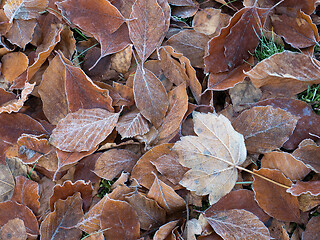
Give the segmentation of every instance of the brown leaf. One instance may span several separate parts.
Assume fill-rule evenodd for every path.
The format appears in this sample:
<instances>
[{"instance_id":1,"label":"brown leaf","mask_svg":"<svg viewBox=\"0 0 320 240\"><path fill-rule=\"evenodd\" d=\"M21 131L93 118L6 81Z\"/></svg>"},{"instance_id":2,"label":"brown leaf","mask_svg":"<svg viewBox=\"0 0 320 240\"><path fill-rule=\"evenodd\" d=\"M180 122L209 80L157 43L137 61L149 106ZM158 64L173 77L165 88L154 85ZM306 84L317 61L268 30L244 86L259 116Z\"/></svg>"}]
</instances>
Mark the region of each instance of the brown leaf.
<instances>
[{"instance_id":1,"label":"brown leaf","mask_svg":"<svg viewBox=\"0 0 320 240\"><path fill-rule=\"evenodd\" d=\"M50 239L65 239L76 240L80 239L82 234L81 230L73 227L79 222L83 215L82 206L82 200L79 192L71 196L70 196L65 200L58 200L55 205L54 211L48 214L47 216L41 224L40 228L41 238L45 240Z\"/></svg>"},{"instance_id":2,"label":"brown leaf","mask_svg":"<svg viewBox=\"0 0 320 240\"><path fill-rule=\"evenodd\" d=\"M181 84L181 85L175 88L168 93L169 105L167 113L165 118L162 124L158 129L158 134L159 139L157 144L165 143L170 141L177 133L180 128L182 121L184 116L187 111L188 105L188 96L186 91L185 84Z\"/></svg>"},{"instance_id":3,"label":"brown leaf","mask_svg":"<svg viewBox=\"0 0 320 240\"><path fill-rule=\"evenodd\" d=\"M132 56L132 45L129 45L129 46L119 52L115 53L111 58L111 68L115 70L120 73L125 74L129 69L131 64Z\"/></svg>"},{"instance_id":4,"label":"brown leaf","mask_svg":"<svg viewBox=\"0 0 320 240\"><path fill-rule=\"evenodd\" d=\"M297 125L293 133L290 137L289 140L284 143L283 147L287 149L292 150L298 147L299 143L303 140L307 138L311 138L317 140L316 135L320 135L320 128L315 127L320 125L320 119L317 114L315 114L310 106L305 102L296 99L282 98L272 98L259 102L255 105L263 106L270 105L275 108L277 107L287 111L294 115L299 116L300 118L297 123ZM311 135L314 134L315 136Z\"/></svg>"},{"instance_id":5,"label":"brown leaf","mask_svg":"<svg viewBox=\"0 0 320 240\"><path fill-rule=\"evenodd\" d=\"M118 121L119 113L111 113L103 109L96 108L98 109L81 109L74 113L70 113L58 123L57 127L53 131L49 141L53 145L59 149L63 151L71 152L76 151L74 152L88 151L93 149L107 137L112 131Z\"/></svg>"},{"instance_id":6,"label":"brown leaf","mask_svg":"<svg viewBox=\"0 0 320 240\"><path fill-rule=\"evenodd\" d=\"M135 110L126 113L120 117L118 122L116 126L117 131L119 132L122 138L130 138L138 135L142 135L146 134L149 130L148 122L142 115L139 110L135 109Z\"/></svg>"},{"instance_id":7,"label":"brown leaf","mask_svg":"<svg viewBox=\"0 0 320 240\"><path fill-rule=\"evenodd\" d=\"M1 227L6 224L9 220L14 220L12 219L18 218L24 221L24 223L28 235L35 237L40 234L39 233L39 229L37 220L35 216L31 210L27 207L23 205L17 203L13 201L8 201L4 202L0 202L0 226Z\"/></svg>"},{"instance_id":8,"label":"brown leaf","mask_svg":"<svg viewBox=\"0 0 320 240\"><path fill-rule=\"evenodd\" d=\"M163 240L168 239L168 240L172 239L176 239L174 237L173 230L176 226L178 222L178 220L174 221L171 221L165 224L158 229L160 230L157 230L153 238L155 240Z\"/></svg>"},{"instance_id":9,"label":"brown leaf","mask_svg":"<svg viewBox=\"0 0 320 240\"><path fill-rule=\"evenodd\" d=\"M54 203L58 201L59 200L65 200L69 197L74 195L74 194L79 192L83 201L83 207L86 212L89 208L91 204L92 193L93 189L91 183L89 182L85 183L83 180L79 180L73 183L69 180L68 180L63 183L63 185L58 184L54 186L52 195L50 198L50 207L51 211L54 211Z\"/></svg>"},{"instance_id":10,"label":"brown leaf","mask_svg":"<svg viewBox=\"0 0 320 240\"><path fill-rule=\"evenodd\" d=\"M320 195L320 181L312 181L306 182L298 181L298 182L292 185L291 188L287 189L287 192L292 194L294 196L299 196L303 194L311 194L312 196L316 196Z\"/></svg>"},{"instance_id":11,"label":"brown leaf","mask_svg":"<svg viewBox=\"0 0 320 240\"><path fill-rule=\"evenodd\" d=\"M214 73L218 73L228 71L240 65L251 56L250 53L257 47L259 40L257 33L260 33L260 28L264 25L266 9L251 7L245 7L238 11L231 19L228 26L221 29L219 35L211 39L208 43L209 48L207 54L204 59L205 68L205 72Z\"/></svg>"},{"instance_id":12,"label":"brown leaf","mask_svg":"<svg viewBox=\"0 0 320 240\"><path fill-rule=\"evenodd\" d=\"M203 58L205 54L205 51L209 37L201 33L197 32L193 30L183 30L169 38L166 42L166 44L172 46L176 51L181 53L187 58L188 58L191 63L193 67L203 68L204 66Z\"/></svg>"},{"instance_id":13,"label":"brown leaf","mask_svg":"<svg viewBox=\"0 0 320 240\"><path fill-rule=\"evenodd\" d=\"M20 19L27 20L38 17L41 14L39 13L45 10L48 4L48 0L8 0L3 7L5 13L7 17L12 23L13 19Z\"/></svg>"},{"instance_id":14,"label":"brown leaf","mask_svg":"<svg viewBox=\"0 0 320 240\"><path fill-rule=\"evenodd\" d=\"M163 176L175 185L178 185L184 174L187 172L188 168L182 166L178 161L178 156L176 152L174 151L170 151L169 153L161 156L155 159L152 159L150 162L155 166L157 171L161 173L162 177Z\"/></svg>"},{"instance_id":15,"label":"brown leaf","mask_svg":"<svg viewBox=\"0 0 320 240\"><path fill-rule=\"evenodd\" d=\"M245 190L246 189L242 189L238 190L232 191L223 197L216 203L211 206L205 211L206 215L210 215L215 213L213 212L223 211L233 209L242 209L250 212L257 216L262 222L266 222L266 221L271 218L262 210L254 199L254 195L253 191Z\"/></svg>"},{"instance_id":16,"label":"brown leaf","mask_svg":"<svg viewBox=\"0 0 320 240\"><path fill-rule=\"evenodd\" d=\"M248 110L242 112L232 123L236 131L240 132L244 137L246 142L246 146L248 151L254 153L263 153L268 152L281 147L283 144L289 137L292 133L297 123L298 119L299 118L279 108L274 108L270 106L264 107L254 107Z\"/></svg>"},{"instance_id":17,"label":"brown leaf","mask_svg":"<svg viewBox=\"0 0 320 240\"><path fill-rule=\"evenodd\" d=\"M105 152L100 156L96 162L94 172L96 174L100 177L109 180L111 180L119 176L122 171L131 172L132 169L136 163L138 159L138 156L134 153L130 151L123 149L112 149L110 150Z\"/></svg>"},{"instance_id":18,"label":"brown leaf","mask_svg":"<svg viewBox=\"0 0 320 240\"><path fill-rule=\"evenodd\" d=\"M205 213L205 217L209 223L215 231L217 233L225 240L232 239L263 239L267 240L271 239L268 229L265 226L255 215L245 210L231 209L233 210L228 210L216 212L213 212L209 214Z\"/></svg>"},{"instance_id":19,"label":"brown leaf","mask_svg":"<svg viewBox=\"0 0 320 240\"><path fill-rule=\"evenodd\" d=\"M299 205L299 209L304 212L310 211L311 210L316 207L320 205L320 196L313 196L309 194L303 194L298 197Z\"/></svg>"},{"instance_id":20,"label":"brown leaf","mask_svg":"<svg viewBox=\"0 0 320 240\"><path fill-rule=\"evenodd\" d=\"M44 214L50 211L50 205L49 200L50 198L53 193L53 188L55 185L55 183L53 181L46 177L44 177L40 179L39 184L39 195L40 197L39 202L40 200L39 216L44 216Z\"/></svg>"},{"instance_id":21,"label":"brown leaf","mask_svg":"<svg viewBox=\"0 0 320 240\"><path fill-rule=\"evenodd\" d=\"M65 66L61 58L57 54L50 63L48 67L42 76L42 80L38 89L39 94L41 98L43 105L43 111L45 115L50 122L51 123L56 125L59 121L67 115L69 111L67 99L65 89L65 81L66 75Z\"/></svg>"},{"instance_id":22,"label":"brown leaf","mask_svg":"<svg viewBox=\"0 0 320 240\"><path fill-rule=\"evenodd\" d=\"M132 41L140 59L141 59L142 65L145 61L154 51L154 50L160 46L167 31L166 20L164 13L162 9L156 0L138 0L133 4L130 19L134 19L128 22L129 31L129 35L131 40Z\"/></svg>"},{"instance_id":23,"label":"brown leaf","mask_svg":"<svg viewBox=\"0 0 320 240\"><path fill-rule=\"evenodd\" d=\"M138 216L135 210L126 202L117 200L107 199L103 207L100 219L100 223L101 229L109 229L104 231L105 239L138 239L140 235L140 226Z\"/></svg>"},{"instance_id":24,"label":"brown leaf","mask_svg":"<svg viewBox=\"0 0 320 240\"><path fill-rule=\"evenodd\" d=\"M11 43L16 45L24 49L28 43L32 41L32 36L33 38L34 31L37 25L37 23L36 19L26 20L27 21L23 20L17 19L13 21L13 24L9 31L8 31L5 36Z\"/></svg>"},{"instance_id":25,"label":"brown leaf","mask_svg":"<svg viewBox=\"0 0 320 240\"><path fill-rule=\"evenodd\" d=\"M15 181L11 171L10 172L10 168L6 165L2 164L0 164L0 202L3 202L11 199L15 186Z\"/></svg>"},{"instance_id":26,"label":"brown leaf","mask_svg":"<svg viewBox=\"0 0 320 240\"><path fill-rule=\"evenodd\" d=\"M302 239L304 240L308 240L319 239L320 237L320 231L319 233L320 225L320 216L314 216L316 217L312 217L306 226L306 228L302 235Z\"/></svg>"},{"instance_id":27,"label":"brown leaf","mask_svg":"<svg viewBox=\"0 0 320 240\"><path fill-rule=\"evenodd\" d=\"M186 204L183 198L182 198L169 186L160 180L159 180L157 176L155 174L155 178L153 183L148 193L147 197L154 199L161 207L165 209L168 214L173 213L186 208Z\"/></svg>"},{"instance_id":28,"label":"brown leaf","mask_svg":"<svg viewBox=\"0 0 320 240\"><path fill-rule=\"evenodd\" d=\"M318 173L320 172L320 146L318 146L313 142L308 139L306 139L299 144L299 148L295 150L292 154L294 157L302 162L308 167L312 170Z\"/></svg>"},{"instance_id":29,"label":"brown leaf","mask_svg":"<svg viewBox=\"0 0 320 240\"><path fill-rule=\"evenodd\" d=\"M238 175L236 166L242 164L246 158L246 149L243 136L234 130L229 120L222 115L218 116L210 113L206 114L204 113L194 112L193 116L194 126L194 130L197 136L186 136L181 138L181 140L175 143L174 150L178 152L180 164L191 169L186 173L180 183L189 190L194 191L198 195L205 195L209 194L209 200L211 204L215 203L224 195L231 191L235 184Z\"/></svg>"},{"instance_id":30,"label":"brown leaf","mask_svg":"<svg viewBox=\"0 0 320 240\"><path fill-rule=\"evenodd\" d=\"M140 111L142 115L152 123L155 127L159 127L163 121L169 105L168 96L166 91L163 85L159 79L149 70L143 68L138 64L137 70L135 74L133 85L133 89L136 105Z\"/></svg>"},{"instance_id":31,"label":"brown leaf","mask_svg":"<svg viewBox=\"0 0 320 240\"><path fill-rule=\"evenodd\" d=\"M283 174L291 180L294 181L298 180L302 180L310 171L302 162L294 158L291 154L284 152L271 152L264 154L264 155L261 161L261 167L263 168L276 169L280 170Z\"/></svg>"},{"instance_id":32,"label":"brown leaf","mask_svg":"<svg viewBox=\"0 0 320 240\"><path fill-rule=\"evenodd\" d=\"M159 227L165 223L166 211L158 205L158 203L152 199L148 198L142 194L137 192L133 194L129 197L125 197L125 199L132 207L137 212L140 224L140 228L144 230L148 230Z\"/></svg>"},{"instance_id":33,"label":"brown leaf","mask_svg":"<svg viewBox=\"0 0 320 240\"><path fill-rule=\"evenodd\" d=\"M202 227L199 220L198 220L194 218L189 220L186 223L185 230L183 234L184 239L192 240L196 240L196 236L194 235L200 235L202 231Z\"/></svg>"},{"instance_id":34,"label":"brown leaf","mask_svg":"<svg viewBox=\"0 0 320 240\"><path fill-rule=\"evenodd\" d=\"M320 83L320 62L304 54L294 52L284 51L284 52L275 54L259 63L251 70L245 73L250 79L255 86L263 91L269 92L273 95L286 96L293 96L303 91L310 85Z\"/></svg>"},{"instance_id":35,"label":"brown leaf","mask_svg":"<svg viewBox=\"0 0 320 240\"><path fill-rule=\"evenodd\" d=\"M134 167L131 173L131 178L133 178L137 180L139 184L149 189L152 185L154 181L154 177L153 173L157 173L157 170L151 162L162 156L170 153L172 148L173 144L161 144L154 147L144 154L138 161ZM157 174L158 177L167 184L168 184L168 180L167 182L164 177L159 174Z\"/></svg>"},{"instance_id":36,"label":"brown leaf","mask_svg":"<svg viewBox=\"0 0 320 240\"><path fill-rule=\"evenodd\" d=\"M27 234L25 226L23 220L19 219L20 218L17 218L10 220L1 228L0 233L0 239L4 239L21 240L26 240L27 238Z\"/></svg>"},{"instance_id":37,"label":"brown leaf","mask_svg":"<svg viewBox=\"0 0 320 240\"><path fill-rule=\"evenodd\" d=\"M16 184L13 195L10 201L14 201L20 204L22 204L28 207L36 214L38 213L39 208L40 204L39 199L39 192L38 194L39 188L38 183L37 183L22 176L18 176L17 178L16 176Z\"/></svg>"},{"instance_id":38,"label":"brown leaf","mask_svg":"<svg viewBox=\"0 0 320 240\"><path fill-rule=\"evenodd\" d=\"M255 194L255 198L261 208L267 213L271 216L277 219L282 221L295 222L300 222L300 214L299 210L298 199L290 194L286 192L286 188L277 185L258 176L254 176L254 180L252 186ZM276 182L289 187L292 185L292 182L281 173L281 171L272 169L265 169L263 168L254 172L258 174L268 178ZM281 199L281 201L278 200Z\"/></svg>"},{"instance_id":39,"label":"brown leaf","mask_svg":"<svg viewBox=\"0 0 320 240\"><path fill-rule=\"evenodd\" d=\"M2 67L1 72L5 79L11 83L12 83L15 78L16 78L26 70L28 66L29 61L27 57L24 53L20 52L12 52L5 55L1 58Z\"/></svg>"}]
</instances>

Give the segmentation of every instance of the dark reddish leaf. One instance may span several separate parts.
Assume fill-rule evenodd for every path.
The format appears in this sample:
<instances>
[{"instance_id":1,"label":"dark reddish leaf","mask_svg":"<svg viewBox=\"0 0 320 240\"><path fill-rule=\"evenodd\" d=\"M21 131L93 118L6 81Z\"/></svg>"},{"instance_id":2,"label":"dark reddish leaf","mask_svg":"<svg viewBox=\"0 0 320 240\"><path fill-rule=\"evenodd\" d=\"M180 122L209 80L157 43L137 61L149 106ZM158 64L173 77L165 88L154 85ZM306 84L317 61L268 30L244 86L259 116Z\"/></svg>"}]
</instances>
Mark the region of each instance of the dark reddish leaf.
<instances>
[{"instance_id":1,"label":"dark reddish leaf","mask_svg":"<svg viewBox=\"0 0 320 240\"><path fill-rule=\"evenodd\" d=\"M302 240L308 240L319 239L320 237L320 231L319 233L320 225L320 216L314 216L316 217L312 217L306 226L306 230L303 232L302 236Z\"/></svg>"}]
</instances>

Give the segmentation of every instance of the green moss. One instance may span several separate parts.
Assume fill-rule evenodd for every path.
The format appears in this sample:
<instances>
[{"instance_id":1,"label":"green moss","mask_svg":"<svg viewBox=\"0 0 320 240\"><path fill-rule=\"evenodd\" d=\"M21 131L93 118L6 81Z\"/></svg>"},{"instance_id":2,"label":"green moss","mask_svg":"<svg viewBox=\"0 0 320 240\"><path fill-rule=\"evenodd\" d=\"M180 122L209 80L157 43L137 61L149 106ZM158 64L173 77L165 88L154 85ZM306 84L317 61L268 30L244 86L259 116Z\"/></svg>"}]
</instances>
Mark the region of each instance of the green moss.
<instances>
[{"instance_id":1,"label":"green moss","mask_svg":"<svg viewBox=\"0 0 320 240\"><path fill-rule=\"evenodd\" d=\"M97 196L101 198L103 198L106 194L111 192L111 188L112 184L116 181L105 180L107 179L101 179L100 184L100 188L99 188Z\"/></svg>"},{"instance_id":2,"label":"green moss","mask_svg":"<svg viewBox=\"0 0 320 240\"><path fill-rule=\"evenodd\" d=\"M299 99L306 102L306 103L310 104L315 113L320 114L320 84L316 85L317 84L310 86L309 86L307 90L303 91L303 92L298 94L298 99Z\"/></svg>"}]
</instances>

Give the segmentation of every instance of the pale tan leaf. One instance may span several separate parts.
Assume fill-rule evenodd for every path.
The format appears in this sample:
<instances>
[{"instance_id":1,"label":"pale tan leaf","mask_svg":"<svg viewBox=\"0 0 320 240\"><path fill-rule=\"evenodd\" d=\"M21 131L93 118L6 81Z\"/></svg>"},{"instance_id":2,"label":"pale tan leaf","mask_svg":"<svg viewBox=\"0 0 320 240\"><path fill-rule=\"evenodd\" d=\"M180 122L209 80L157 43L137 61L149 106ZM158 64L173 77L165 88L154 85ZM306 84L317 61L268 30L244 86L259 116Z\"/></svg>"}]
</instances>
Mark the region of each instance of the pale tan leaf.
<instances>
[{"instance_id":1,"label":"pale tan leaf","mask_svg":"<svg viewBox=\"0 0 320 240\"><path fill-rule=\"evenodd\" d=\"M233 188L238 176L237 167L245 161L246 157L246 149L243 136L234 130L229 120L222 115L218 116L210 113L206 114L202 113L194 112L194 130L197 136L187 136L183 137L174 145L174 149L178 152L180 158L179 161L185 167L191 168L184 176L180 184L199 195L204 195L209 194L209 199L211 204L216 202Z\"/></svg>"},{"instance_id":2,"label":"pale tan leaf","mask_svg":"<svg viewBox=\"0 0 320 240\"><path fill-rule=\"evenodd\" d=\"M166 20L162 9L156 0L136 0L132 7L132 11L130 17L131 21L128 22L129 31L129 35L131 40L132 41L140 59L141 59L142 63L150 56L155 49L161 45L163 39L167 29L166 24Z\"/></svg>"},{"instance_id":3,"label":"pale tan leaf","mask_svg":"<svg viewBox=\"0 0 320 240\"><path fill-rule=\"evenodd\" d=\"M126 113L120 117L118 122L116 126L117 131L119 132L123 139L124 138L128 138L133 137L138 135L142 135L146 134L149 130L149 128L147 120L143 117L139 111L140 110L136 110Z\"/></svg>"},{"instance_id":4,"label":"pale tan leaf","mask_svg":"<svg viewBox=\"0 0 320 240\"><path fill-rule=\"evenodd\" d=\"M9 168L7 165L0 164L0 202L4 202L5 201L10 200L11 197L13 193L15 186L15 181Z\"/></svg>"},{"instance_id":5,"label":"pale tan leaf","mask_svg":"<svg viewBox=\"0 0 320 240\"><path fill-rule=\"evenodd\" d=\"M183 237L184 235L184 239L192 240L196 240L196 236L194 235L200 235L202 231L202 227L199 220L198 220L194 218L192 219L187 221L186 226L186 227Z\"/></svg>"},{"instance_id":6,"label":"pale tan leaf","mask_svg":"<svg viewBox=\"0 0 320 240\"><path fill-rule=\"evenodd\" d=\"M96 108L98 109L80 109L79 111L69 114L59 122L57 126L53 131L49 141L53 145L59 149L63 151L71 152L76 151L74 152L88 151L94 148L100 143L111 133L117 122L120 113L111 113L106 110Z\"/></svg>"},{"instance_id":7,"label":"pale tan leaf","mask_svg":"<svg viewBox=\"0 0 320 240\"><path fill-rule=\"evenodd\" d=\"M211 214L205 214L206 219L215 231L217 233L224 239L227 240L233 239L238 240L257 240L255 239L263 240L267 240L271 239L269 232L265 225L253 214L245 210L232 209L232 210L221 211L219 212L215 212Z\"/></svg>"},{"instance_id":8,"label":"pale tan leaf","mask_svg":"<svg viewBox=\"0 0 320 240\"><path fill-rule=\"evenodd\" d=\"M139 64L134 78L133 89L134 95L137 108L139 109L142 115L152 123L155 127L159 127L162 123L166 113L169 105L168 96L166 91L162 83L150 70L141 68Z\"/></svg>"},{"instance_id":9,"label":"pale tan leaf","mask_svg":"<svg viewBox=\"0 0 320 240\"><path fill-rule=\"evenodd\" d=\"M26 240L28 236L27 235L26 228L23 221L19 218L15 218L15 219L10 220L4 225L2 227L0 231L0 239L6 240L4 239L21 240Z\"/></svg>"},{"instance_id":10,"label":"pale tan leaf","mask_svg":"<svg viewBox=\"0 0 320 240\"><path fill-rule=\"evenodd\" d=\"M155 178L153 184L150 189L147 196L150 198L154 199L161 207L165 209L167 213L172 213L186 208L186 205L184 199L179 196L172 188L160 180L159 180L157 176L155 174Z\"/></svg>"}]
</instances>

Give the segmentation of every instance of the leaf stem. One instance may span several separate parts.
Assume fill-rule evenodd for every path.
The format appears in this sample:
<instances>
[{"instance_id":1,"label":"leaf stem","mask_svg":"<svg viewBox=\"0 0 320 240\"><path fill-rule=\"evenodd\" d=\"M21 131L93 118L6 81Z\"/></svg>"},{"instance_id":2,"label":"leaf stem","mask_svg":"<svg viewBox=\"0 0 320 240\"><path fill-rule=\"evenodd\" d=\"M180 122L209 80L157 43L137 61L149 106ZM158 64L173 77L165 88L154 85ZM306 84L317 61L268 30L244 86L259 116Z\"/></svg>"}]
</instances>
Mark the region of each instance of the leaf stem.
<instances>
[{"instance_id":1,"label":"leaf stem","mask_svg":"<svg viewBox=\"0 0 320 240\"><path fill-rule=\"evenodd\" d=\"M257 176L263 179L279 186L284 188L289 189L290 187L291 186L287 186L283 184L277 182L273 180L259 174L245 168L238 166L235 167L238 168L240 170L242 170L252 174L252 175Z\"/></svg>"}]
</instances>

